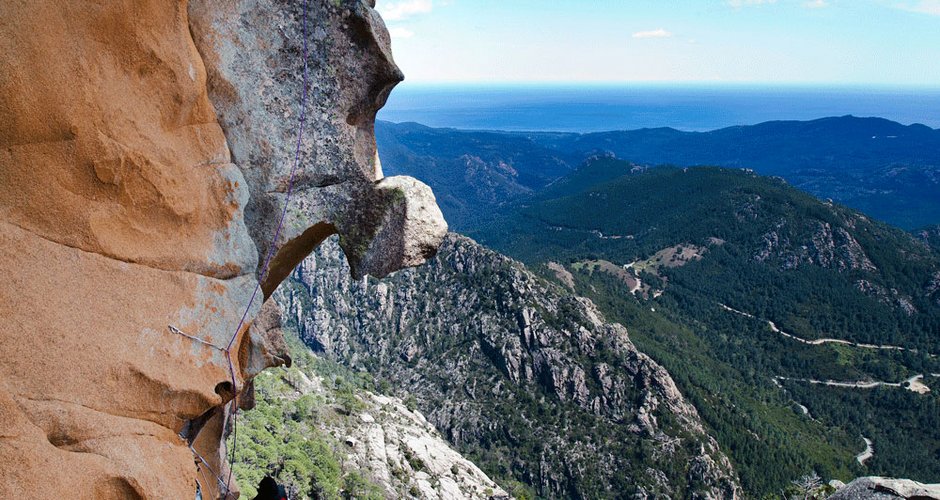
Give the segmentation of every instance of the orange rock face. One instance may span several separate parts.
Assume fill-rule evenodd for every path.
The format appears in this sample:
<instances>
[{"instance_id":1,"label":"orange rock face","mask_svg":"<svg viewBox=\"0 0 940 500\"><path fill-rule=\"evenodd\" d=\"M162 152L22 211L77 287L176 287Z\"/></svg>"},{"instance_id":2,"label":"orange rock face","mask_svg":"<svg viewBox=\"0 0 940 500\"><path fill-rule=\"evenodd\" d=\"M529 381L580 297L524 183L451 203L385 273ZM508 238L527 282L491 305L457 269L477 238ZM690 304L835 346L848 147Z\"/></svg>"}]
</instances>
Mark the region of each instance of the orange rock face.
<instances>
[{"instance_id":1,"label":"orange rock face","mask_svg":"<svg viewBox=\"0 0 940 500\"><path fill-rule=\"evenodd\" d=\"M0 243L0 467L0 498L194 498L198 482L207 499L217 495L219 484L211 475L226 475L219 443L227 425L233 393L243 392L251 377L265 367L290 362L280 349L277 314L269 303L258 326L235 332L259 278L260 258L286 197L267 194L284 172L255 161L275 144L270 130L235 130L240 113L252 113L255 105L232 106L222 84L209 91L206 67L191 34L190 6L183 0L31 0L0 3ZM375 168L371 177L358 175L351 189L332 186L328 196L316 193L319 185L303 185L306 196L291 212L290 229L275 245L275 261L286 271L326 235L338 231L371 263L393 248L392 265L372 267L383 272L419 261L439 244L444 225L430 192L420 186L377 207L363 223L330 205L340 200L361 208L381 198L383 186ZM348 157L357 169L374 158L374 140L329 140L337 131L313 124L309 156L330 143L330 157ZM367 4L310 0L311 6L335 13L319 20L338 30L356 30L338 23L354 9L373 14ZM341 115L345 101L336 96L311 102L309 113ZM368 72L345 74L333 82L338 90L371 86ZM361 139L384 100L382 95L351 132ZM315 179L326 167L316 162L303 162L301 179ZM236 379L233 391L225 347L237 333L232 349ZM228 136L237 138L240 150L256 156L233 159ZM387 36L375 46L359 48L387 58ZM281 117L272 127L290 128L297 115ZM262 310L262 300L256 300L247 313L250 321ZM344 184L347 168L331 172L338 185ZM228 121L220 122L215 109L225 105ZM212 6L202 2L200 16L213 15ZM277 285L279 278L265 282L265 293ZM245 209L256 205L246 225ZM421 240L417 254L410 241Z\"/></svg>"}]
</instances>

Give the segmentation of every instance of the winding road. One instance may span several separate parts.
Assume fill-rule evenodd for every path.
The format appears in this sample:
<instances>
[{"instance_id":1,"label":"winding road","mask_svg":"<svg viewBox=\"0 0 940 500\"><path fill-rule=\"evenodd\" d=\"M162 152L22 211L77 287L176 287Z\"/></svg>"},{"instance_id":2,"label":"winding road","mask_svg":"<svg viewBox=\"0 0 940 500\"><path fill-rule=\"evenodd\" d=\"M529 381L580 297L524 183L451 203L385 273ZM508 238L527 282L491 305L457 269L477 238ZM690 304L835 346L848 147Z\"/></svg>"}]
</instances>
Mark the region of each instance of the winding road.
<instances>
[{"instance_id":1,"label":"winding road","mask_svg":"<svg viewBox=\"0 0 940 500\"><path fill-rule=\"evenodd\" d=\"M873 446L873 442L868 438L863 436L862 440L863 439L866 444L866 449L861 453L856 456L856 459L860 465L864 465L866 461L870 459L873 455L874 451Z\"/></svg>"},{"instance_id":2,"label":"winding road","mask_svg":"<svg viewBox=\"0 0 940 500\"><path fill-rule=\"evenodd\" d=\"M901 382L869 381L852 381L846 382L842 381L793 378L778 376L771 378L779 387L779 380L785 380L832 386L865 389L870 389L880 386L901 387L919 394L927 394L932 390L922 382L924 375L920 374ZM831 343L869 349L893 350L902 351L917 352L919 351L898 346L858 343L840 339L825 338L812 340L804 339L788 333L780 329L773 321L763 320L767 323L771 331L798 342L809 345L819 345ZM720 307L726 311L752 319L759 320L756 316L730 307L719 302ZM926 353L930 358L936 357L934 354ZM931 373L932 376L940 376L940 374Z\"/></svg>"},{"instance_id":3,"label":"winding road","mask_svg":"<svg viewBox=\"0 0 940 500\"><path fill-rule=\"evenodd\" d=\"M785 377L779 376L773 378L778 381L782 380L824 385L838 387L869 389L881 386L896 387L903 387L913 392L920 394L926 394L930 392L930 388L921 382L925 375L917 375L902 382L866 381L854 381L846 382L842 381L824 380Z\"/></svg>"},{"instance_id":4,"label":"winding road","mask_svg":"<svg viewBox=\"0 0 940 500\"><path fill-rule=\"evenodd\" d=\"M887 345L879 345L853 342L841 339L825 338L810 340L804 339L781 330L773 321L765 320L771 330L783 336L804 344L811 345L820 345L828 343L846 345L860 348L871 349L906 351L917 353L917 349L910 349L899 346ZM745 312L734 309L724 304L719 303L720 307L725 310L752 319L760 319L752 315ZM934 358L937 355L927 353L928 357Z\"/></svg>"}]
</instances>

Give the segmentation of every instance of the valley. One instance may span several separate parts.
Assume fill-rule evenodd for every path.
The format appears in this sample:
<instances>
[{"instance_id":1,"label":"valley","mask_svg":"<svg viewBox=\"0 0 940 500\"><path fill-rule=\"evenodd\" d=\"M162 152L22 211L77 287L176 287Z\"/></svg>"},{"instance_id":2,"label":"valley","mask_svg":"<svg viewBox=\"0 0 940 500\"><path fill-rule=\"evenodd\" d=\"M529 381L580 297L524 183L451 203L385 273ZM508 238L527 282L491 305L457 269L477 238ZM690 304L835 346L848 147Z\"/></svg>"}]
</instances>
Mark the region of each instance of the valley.
<instances>
[{"instance_id":1,"label":"valley","mask_svg":"<svg viewBox=\"0 0 940 500\"><path fill-rule=\"evenodd\" d=\"M940 370L935 354L940 348L940 287L933 286L940 256L912 234L891 227L837 203L817 200L778 178L763 177L744 169L650 167L615 157L620 135L608 134L604 153L590 155L580 165L570 145L587 143L556 134L529 134L530 147L548 147L554 165L566 164L567 174L531 185L528 195L507 195L489 207L485 217L457 218L457 228L488 246L522 261L540 276L593 301L607 318L625 325L637 347L663 365L696 408L741 477L746 492L759 495L813 471L823 477L844 479L870 474L940 481L940 445L937 417L939 387L929 375ZM462 132L422 129L424 163L439 154L436 144ZM856 460L863 435L879 452L862 462ZM499 150L487 147L486 133L478 131L475 143L463 153ZM398 136L399 148L408 148L410 137ZM437 189L434 171L424 179ZM865 120L842 120L864 128ZM499 134L519 140L524 134ZM840 121L820 121L822 128Z\"/></svg>"},{"instance_id":2,"label":"valley","mask_svg":"<svg viewBox=\"0 0 940 500\"><path fill-rule=\"evenodd\" d=\"M418 176L434 187L448 221L477 241L453 233L426 267L402 271L384 280L351 279L337 244L329 239L291 275L275 296L285 313L285 328L317 354L306 366L333 366L318 390L329 404L318 403L319 428L290 427L327 444L324 457L368 471L364 478L324 475L328 485L398 493L414 488L432 499L445 484L494 484L515 498L611 497L621 494L684 496L773 495L809 474L842 481L865 475L905 477L927 482L940 480L940 380L930 374L940 373L940 287L935 285L940 262L928 229L912 235L838 204L819 200L781 180L747 170L710 167L652 167L623 160L608 151L588 154L557 136L439 130L413 125L379 124L386 171ZM421 412L444 441L484 475L480 483L415 466L377 467L348 440L380 412L385 426L397 425L369 402L396 400L408 411ZM301 396L277 382L281 406ZM385 455L407 462L394 443ZM258 384L272 395L268 376ZM248 437L271 442L262 432Z\"/></svg>"},{"instance_id":3,"label":"valley","mask_svg":"<svg viewBox=\"0 0 940 500\"><path fill-rule=\"evenodd\" d=\"M531 272L526 266L452 233L435 259L421 268L399 272L384 280L351 280L339 247L330 239L298 268L277 298L293 328L316 353L357 373L369 373L381 387L402 398L409 398L456 448L516 498L601 498L633 493L669 497L703 495L727 497L740 491L740 483L723 448L709 435L697 410L684 398L666 370L634 346L631 331L607 320L594 304Z\"/></svg>"}]
</instances>

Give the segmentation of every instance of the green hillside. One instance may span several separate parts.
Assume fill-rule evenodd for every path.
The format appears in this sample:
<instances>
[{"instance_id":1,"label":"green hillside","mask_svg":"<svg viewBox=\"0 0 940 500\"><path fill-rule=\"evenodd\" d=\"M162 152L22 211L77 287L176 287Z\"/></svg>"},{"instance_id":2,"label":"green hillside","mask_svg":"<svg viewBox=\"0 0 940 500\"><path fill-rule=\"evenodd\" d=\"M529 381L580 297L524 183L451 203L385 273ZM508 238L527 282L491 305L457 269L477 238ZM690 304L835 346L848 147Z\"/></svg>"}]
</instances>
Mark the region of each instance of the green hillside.
<instances>
[{"instance_id":1,"label":"green hillside","mask_svg":"<svg viewBox=\"0 0 940 500\"><path fill-rule=\"evenodd\" d=\"M544 265L552 261L572 274L575 291L594 300L607 316L626 325L639 348L664 365L697 408L735 464L746 489L755 494L774 493L791 480L815 469L823 478L874 474L940 481L940 461L924 458L940 456L940 426L936 426L938 379L929 375L940 370L940 322L940 296L935 285L940 256L908 233L874 221L850 209L817 200L777 179L757 176L748 171L711 168L658 168L642 171L613 158L595 158L578 171L470 235L552 277L557 273ZM862 435L875 441L875 456L862 467L853 456L865 448ZM808 382L887 382L875 388L836 387ZM905 381L917 375L932 391L923 395L907 389ZM590 263L604 261L627 271L628 278Z\"/></svg>"}]
</instances>

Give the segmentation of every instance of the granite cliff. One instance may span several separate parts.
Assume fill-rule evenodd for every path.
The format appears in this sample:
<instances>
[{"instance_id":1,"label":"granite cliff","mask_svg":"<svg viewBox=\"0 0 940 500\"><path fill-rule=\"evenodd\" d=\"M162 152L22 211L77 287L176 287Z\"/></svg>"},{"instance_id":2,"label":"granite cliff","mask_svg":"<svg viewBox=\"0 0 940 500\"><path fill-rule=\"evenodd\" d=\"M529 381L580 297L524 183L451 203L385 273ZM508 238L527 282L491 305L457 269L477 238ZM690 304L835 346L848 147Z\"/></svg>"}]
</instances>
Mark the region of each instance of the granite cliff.
<instances>
[{"instance_id":1,"label":"granite cliff","mask_svg":"<svg viewBox=\"0 0 940 500\"><path fill-rule=\"evenodd\" d=\"M437 257L421 268L399 272L384 280L351 279L345 271L338 246L332 240L319 247L274 295L285 311L285 323L298 330L306 344L331 359L385 381L401 396L408 396L453 445L514 496L560 498L733 498L740 495L739 481L727 458L709 435L695 408L684 399L667 371L635 347L622 325L607 322L593 304L537 277L519 263L484 248L466 237L450 234Z\"/></svg>"},{"instance_id":2,"label":"granite cliff","mask_svg":"<svg viewBox=\"0 0 940 500\"><path fill-rule=\"evenodd\" d=\"M279 312L268 296L303 257L330 234L339 234L354 275L383 275L433 256L446 228L429 187L407 177L384 178L374 150L373 117L401 76L391 57L387 30L368 2L356 0L263 1L178 1L129 0L110 2L7 1L0 8L0 269L6 281L0 292L0 497L54 498L193 498L198 484L205 499L220 496L220 480L228 475L221 443L235 396L243 407L251 406L251 379L266 367L291 363L279 331ZM286 203L286 220L280 233L275 230ZM270 268L263 272L268 248L273 249ZM290 174L295 153L298 161L292 184Z\"/></svg>"}]
</instances>

